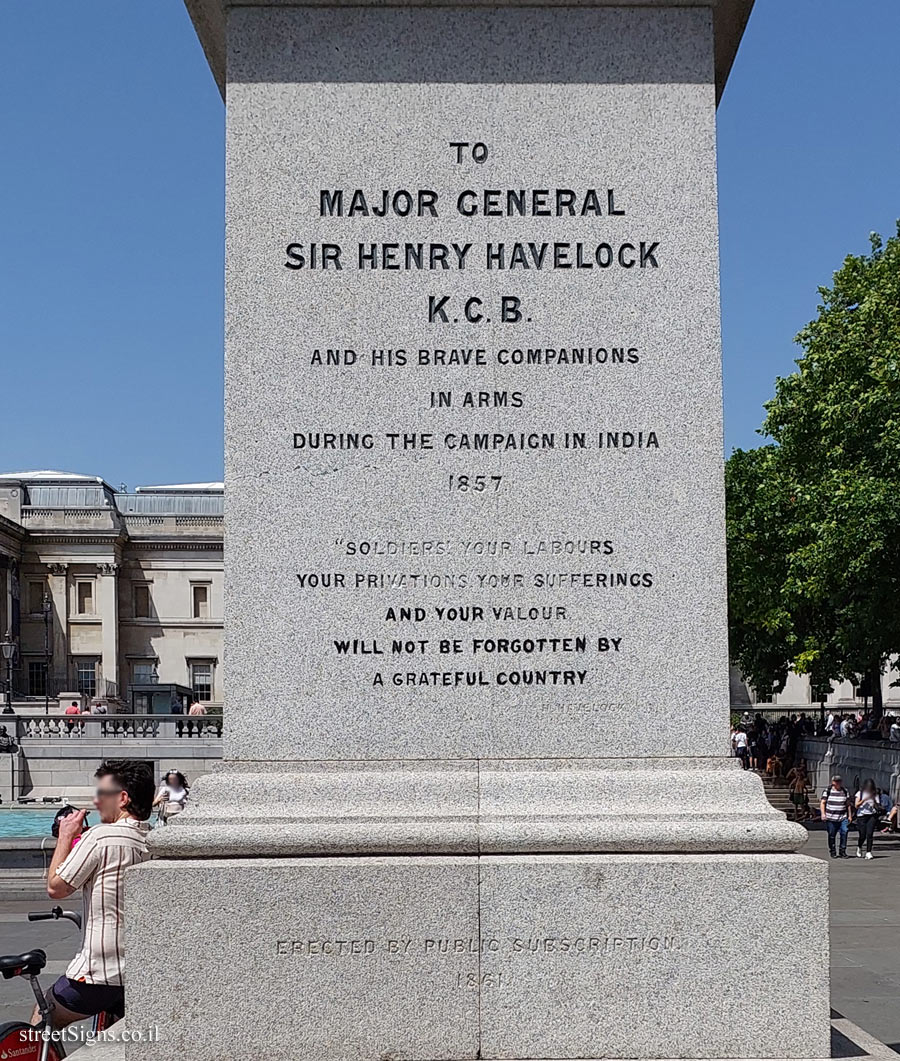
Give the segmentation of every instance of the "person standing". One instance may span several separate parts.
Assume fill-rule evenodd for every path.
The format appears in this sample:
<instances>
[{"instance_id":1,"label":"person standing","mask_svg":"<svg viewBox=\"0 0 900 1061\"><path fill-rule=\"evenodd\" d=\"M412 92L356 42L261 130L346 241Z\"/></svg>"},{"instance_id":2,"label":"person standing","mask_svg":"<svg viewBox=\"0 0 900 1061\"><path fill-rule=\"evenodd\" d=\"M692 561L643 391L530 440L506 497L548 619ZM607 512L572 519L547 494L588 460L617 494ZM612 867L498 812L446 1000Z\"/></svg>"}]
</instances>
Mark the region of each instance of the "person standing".
<instances>
[{"instance_id":1,"label":"person standing","mask_svg":"<svg viewBox=\"0 0 900 1061\"><path fill-rule=\"evenodd\" d=\"M107 726L106 717L108 714L108 709L106 703L102 701L99 701L94 704L93 711L94 714L100 716L104 716L101 725L101 736L107 736Z\"/></svg>"},{"instance_id":2,"label":"person standing","mask_svg":"<svg viewBox=\"0 0 900 1061\"><path fill-rule=\"evenodd\" d=\"M153 802L154 807L161 805L160 817L161 823L166 824L167 819L179 813L184 809L189 793L189 789L186 777L180 771L170 770L166 774Z\"/></svg>"},{"instance_id":3,"label":"person standing","mask_svg":"<svg viewBox=\"0 0 900 1061\"><path fill-rule=\"evenodd\" d=\"M807 790L809 786L809 779L804 764L800 763L789 771L786 779L789 787L791 802L794 808L794 820L799 822L809 817Z\"/></svg>"},{"instance_id":4,"label":"person standing","mask_svg":"<svg viewBox=\"0 0 900 1061\"><path fill-rule=\"evenodd\" d=\"M80 716L81 712L78 704L76 701L72 701L69 706L65 709L64 713L67 717L66 722L66 726L69 734L71 735L76 725L74 718L76 716Z\"/></svg>"},{"instance_id":5,"label":"person standing","mask_svg":"<svg viewBox=\"0 0 900 1061\"><path fill-rule=\"evenodd\" d=\"M176 697L171 701L170 712L172 715L183 716L184 710L181 700ZM184 724L180 716L175 723L177 735L180 738L183 734L183 730Z\"/></svg>"},{"instance_id":6,"label":"person standing","mask_svg":"<svg viewBox=\"0 0 900 1061\"><path fill-rule=\"evenodd\" d=\"M821 818L826 824L830 857L846 858L847 839L852 816L851 796L843 786L842 779L838 774L831 778L831 786L821 795L820 808Z\"/></svg>"},{"instance_id":7,"label":"person standing","mask_svg":"<svg viewBox=\"0 0 900 1061\"><path fill-rule=\"evenodd\" d=\"M197 736L199 737L202 732L203 723L199 721L199 717L206 716L207 710L203 704L198 701L194 701L189 708L188 714L190 718L196 718ZM189 720L188 727L188 734L191 736L192 724Z\"/></svg>"},{"instance_id":8,"label":"person standing","mask_svg":"<svg viewBox=\"0 0 900 1061\"><path fill-rule=\"evenodd\" d=\"M733 735L732 742L735 756L741 760L742 768L746 771L749 767L748 757L749 753L749 743L747 734L742 727L738 727Z\"/></svg>"},{"instance_id":9,"label":"person standing","mask_svg":"<svg viewBox=\"0 0 900 1061\"><path fill-rule=\"evenodd\" d=\"M871 860L874 857L872 851L875 828L879 817L883 812L883 808L878 796L877 790L873 779L867 779L856 794L855 803L858 837L857 857ZM865 846L865 856L863 850Z\"/></svg>"},{"instance_id":10,"label":"person standing","mask_svg":"<svg viewBox=\"0 0 900 1061\"><path fill-rule=\"evenodd\" d=\"M60 819L57 844L48 870L47 893L51 899L64 899L79 889L83 891L84 907L81 949L49 991L52 1025L57 1029L107 1010L121 1016L124 1008L123 970L124 882L129 868L150 858L146 840L154 790L152 766L142 761L105 760L94 775L98 782L94 802L102 821L82 834L86 811L82 809ZM40 1014L35 1007L31 1023L39 1023Z\"/></svg>"},{"instance_id":11,"label":"person standing","mask_svg":"<svg viewBox=\"0 0 900 1061\"><path fill-rule=\"evenodd\" d=\"M751 769L758 770L764 768L764 763L760 765L760 726L758 718L751 727L748 736L748 746L749 764Z\"/></svg>"}]
</instances>

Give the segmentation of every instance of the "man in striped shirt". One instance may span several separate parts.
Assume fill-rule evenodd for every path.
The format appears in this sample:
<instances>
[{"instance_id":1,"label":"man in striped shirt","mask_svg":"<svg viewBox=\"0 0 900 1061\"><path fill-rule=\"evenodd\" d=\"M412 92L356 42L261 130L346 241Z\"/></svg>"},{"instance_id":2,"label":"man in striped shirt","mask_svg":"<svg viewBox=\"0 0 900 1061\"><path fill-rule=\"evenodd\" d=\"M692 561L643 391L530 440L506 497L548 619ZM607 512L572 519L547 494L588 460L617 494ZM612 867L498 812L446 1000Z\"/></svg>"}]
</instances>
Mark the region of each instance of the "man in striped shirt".
<instances>
[{"instance_id":1,"label":"man in striped shirt","mask_svg":"<svg viewBox=\"0 0 900 1061\"><path fill-rule=\"evenodd\" d=\"M132 760L105 760L95 774L98 783L93 801L102 821L82 834L85 811L73 813L60 820L58 841L50 865L47 888L49 897L62 900L81 888L83 892L83 936L81 948L64 973L53 985L50 994L54 1027L61 1027L104 1011L121 1016L124 1008L123 915L124 876L128 868L150 858L146 841L155 786L151 764Z\"/></svg>"},{"instance_id":2,"label":"man in striped shirt","mask_svg":"<svg viewBox=\"0 0 900 1061\"><path fill-rule=\"evenodd\" d=\"M831 787L822 793L820 805L821 817L826 824L830 857L846 858L847 838L853 810L849 793L843 786L842 779L838 774L831 778ZM836 848L836 838L839 838L839 856Z\"/></svg>"}]
</instances>

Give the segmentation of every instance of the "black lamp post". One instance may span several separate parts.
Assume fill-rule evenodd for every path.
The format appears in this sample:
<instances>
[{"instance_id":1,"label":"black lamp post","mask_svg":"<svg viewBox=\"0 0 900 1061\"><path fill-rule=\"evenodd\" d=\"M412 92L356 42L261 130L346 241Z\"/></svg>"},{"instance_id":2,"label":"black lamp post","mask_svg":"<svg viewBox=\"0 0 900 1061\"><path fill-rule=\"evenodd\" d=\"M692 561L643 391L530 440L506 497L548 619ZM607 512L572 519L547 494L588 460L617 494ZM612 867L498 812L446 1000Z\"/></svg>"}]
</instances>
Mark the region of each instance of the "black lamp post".
<instances>
[{"instance_id":1,"label":"black lamp post","mask_svg":"<svg viewBox=\"0 0 900 1061\"><path fill-rule=\"evenodd\" d=\"M45 593L42 602L42 609L44 621L45 635L45 673L44 677L45 691L45 715L49 714L49 693L50 671L50 621L52 614L52 599L48 593Z\"/></svg>"},{"instance_id":2,"label":"black lamp post","mask_svg":"<svg viewBox=\"0 0 900 1061\"><path fill-rule=\"evenodd\" d=\"M11 638L11 634L8 630L5 639L0 644L0 656L5 661L6 667L5 713L12 713L12 668L14 659L16 652L16 642Z\"/></svg>"}]
</instances>

